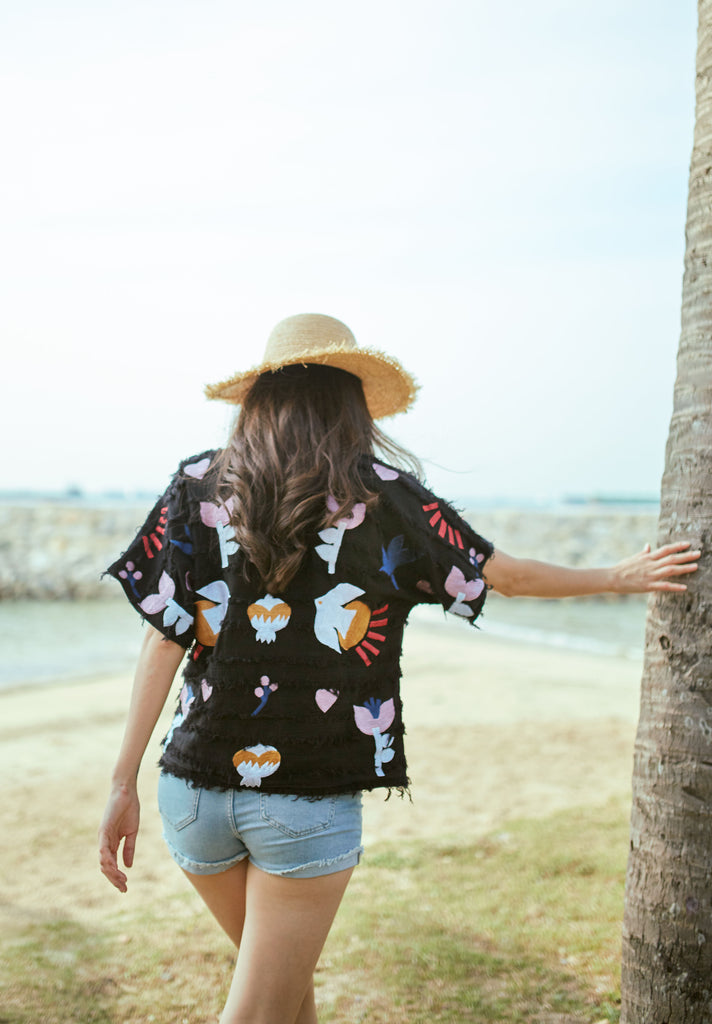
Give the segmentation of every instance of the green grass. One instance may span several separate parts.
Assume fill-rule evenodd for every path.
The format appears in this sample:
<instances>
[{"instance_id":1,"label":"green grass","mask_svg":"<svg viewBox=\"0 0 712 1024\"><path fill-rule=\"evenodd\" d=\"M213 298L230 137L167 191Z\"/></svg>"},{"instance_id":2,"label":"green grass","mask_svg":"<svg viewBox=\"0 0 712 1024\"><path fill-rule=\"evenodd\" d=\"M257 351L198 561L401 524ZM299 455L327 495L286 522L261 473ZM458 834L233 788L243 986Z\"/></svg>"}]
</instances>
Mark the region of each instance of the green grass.
<instances>
[{"instance_id":1,"label":"green grass","mask_svg":"<svg viewBox=\"0 0 712 1024\"><path fill-rule=\"evenodd\" d=\"M547 819L519 821L481 840L460 844L416 841L374 845L354 875L326 947L317 976L317 995L323 1024L459 1024L464 1021L516 1024L586 1024L618 1020L620 924L628 837L627 808L621 801L603 807L559 814ZM74 921L53 918L15 925L3 938L1 1024L144 1024L195 1024L217 1020L233 968L230 947L192 892L184 889L176 878L176 894L165 906L122 910L90 932Z\"/></svg>"}]
</instances>

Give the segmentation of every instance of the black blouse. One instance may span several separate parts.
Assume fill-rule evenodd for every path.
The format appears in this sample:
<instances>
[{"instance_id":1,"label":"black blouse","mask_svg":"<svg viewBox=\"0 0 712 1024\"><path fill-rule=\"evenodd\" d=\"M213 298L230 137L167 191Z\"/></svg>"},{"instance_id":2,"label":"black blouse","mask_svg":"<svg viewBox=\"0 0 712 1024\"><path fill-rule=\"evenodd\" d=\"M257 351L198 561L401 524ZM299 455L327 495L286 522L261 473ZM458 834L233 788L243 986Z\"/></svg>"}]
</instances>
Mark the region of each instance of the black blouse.
<instances>
[{"instance_id":1,"label":"black blouse","mask_svg":"<svg viewBox=\"0 0 712 1024\"><path fill-rule=\"evenodd\" d=\"M230 503L218 504L205 477L216 451L209 451L185 460L129 548L107 571L121 583L130 602L151 625L189 651L175 718L165 739L160 765L169 773L210 789L260 788L264 791L314 796L376 788L408 786L399 682L403 631L410 609L418 603L435 603L474 624L487 596L481 569L494 550L454 510L408 474L367 458L362 467L368 486L379 494L377 505L367 511L359 502L335 526L319 531L298 572L283 593L274 596L245 582L243 557L230 522Z\"/></svg>"}]
</instances>

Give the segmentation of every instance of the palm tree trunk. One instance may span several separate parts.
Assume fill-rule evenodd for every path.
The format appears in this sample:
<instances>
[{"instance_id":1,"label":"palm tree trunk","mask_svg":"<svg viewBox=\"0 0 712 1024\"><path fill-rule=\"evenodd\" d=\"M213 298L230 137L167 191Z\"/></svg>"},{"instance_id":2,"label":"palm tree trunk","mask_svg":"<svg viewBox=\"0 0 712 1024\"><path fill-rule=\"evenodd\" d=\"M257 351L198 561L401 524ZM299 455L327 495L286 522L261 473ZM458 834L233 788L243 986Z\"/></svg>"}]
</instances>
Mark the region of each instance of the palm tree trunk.
<instances>
[{"instance_id":1,"label":"palm tree trunk","mask_svg":"<svg viewBox=\"0 0 712 1024\"><path fill-rule=\"evenodd\" d=\"M623 936L622 1024L712 1024L712 571L709 566L712 540L712 0L700 0L696 84L696 122L690 174L678 371L662 487L658 540L687 539L706 552L685 596L656 595L649 605L640 717L635 750L632 817Z\"/></svg>"}]
</instances>

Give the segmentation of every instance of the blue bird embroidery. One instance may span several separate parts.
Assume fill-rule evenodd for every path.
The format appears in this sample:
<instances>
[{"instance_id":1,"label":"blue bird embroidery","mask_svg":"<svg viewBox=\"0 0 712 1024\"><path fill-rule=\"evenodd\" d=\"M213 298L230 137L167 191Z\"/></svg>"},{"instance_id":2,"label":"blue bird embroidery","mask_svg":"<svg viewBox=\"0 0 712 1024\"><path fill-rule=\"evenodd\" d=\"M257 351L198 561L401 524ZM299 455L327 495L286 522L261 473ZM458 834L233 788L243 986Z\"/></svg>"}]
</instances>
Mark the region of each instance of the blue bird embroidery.
<instances>
[{"instance_id":1,"label":"blue bird embroidery","mask_svg":"<svg viewBox=\"0 0 712 1024\"><path fill-rule=\"evenodd\" d=\"M189 527L186 523L183 528L187 540L183 541L172 539L171 538L170 543L177 547L187 555L192 555L193 549L192 539Z\"/></svg>"},{"instance_id":2,"label":"blue bird embroidery","mask_svg":"<svg viewBox=\"0 0 712 1024\"><path fill-rule=\"evenodd\" d=\"M387 548L382 547L382 564L379 570L387 575L397 590L399 588L395 578L395 571L399 566L415 560L416 556L409 551L404 546L404 539L403 535L398 535L391 540Z\"/></svg>"}]
</instances>

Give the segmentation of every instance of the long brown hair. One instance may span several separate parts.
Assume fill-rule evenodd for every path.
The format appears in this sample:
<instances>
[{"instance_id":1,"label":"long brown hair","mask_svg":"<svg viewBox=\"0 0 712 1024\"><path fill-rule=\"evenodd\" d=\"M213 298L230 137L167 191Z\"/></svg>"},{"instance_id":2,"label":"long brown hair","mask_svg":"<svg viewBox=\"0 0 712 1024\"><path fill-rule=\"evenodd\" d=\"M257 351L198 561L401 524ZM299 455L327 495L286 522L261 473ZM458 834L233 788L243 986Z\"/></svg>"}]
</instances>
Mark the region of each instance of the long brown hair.
<instances>
[{"instance_id":1,"label":"long brown hair","mask_svg":"<svg viewBox=\"0 0 712 1024\"><path fill-rule=\"evenodd\" d=\"M310 364L291 366L261 375L246 395L229 442L215 461L217 499L230 504L231 520L246 560L245 570L250 579L256 574L270 593L282 592L298 570L315 530L331 525L346 514L357 501L372 507L378 496L364 482L358 463L363 456L380 452L392 463L421 476L418 460L377 428L368 410L359 377L331 366ZM332 494L339 507L329 512L326 499Z\"/></svg>"}]
</instances>

